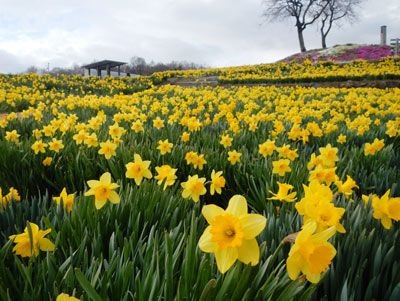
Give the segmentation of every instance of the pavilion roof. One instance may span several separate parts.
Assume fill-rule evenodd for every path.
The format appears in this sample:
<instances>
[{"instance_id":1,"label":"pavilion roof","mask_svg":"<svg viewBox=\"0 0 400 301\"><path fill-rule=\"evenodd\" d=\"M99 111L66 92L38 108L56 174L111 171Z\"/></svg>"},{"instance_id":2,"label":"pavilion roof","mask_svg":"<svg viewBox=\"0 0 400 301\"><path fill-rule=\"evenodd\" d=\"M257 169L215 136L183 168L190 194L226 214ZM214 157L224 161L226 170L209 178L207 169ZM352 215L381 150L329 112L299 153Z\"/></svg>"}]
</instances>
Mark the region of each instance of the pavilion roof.
<instances>
[{"instance_id":1,"label":"pavilion roof","mask_svg":"<svg viewBox=\"0 0 400 301\"><path fill-rule=\"evenodd\" d=\"M82 66L82 68L91 69L98 69L103 70L107 69L107 65L110 68L116 67L122 65L127 64L126 62L122 62L109 60L103 60L101 61L100 61L89 64Z\"/></svg>"}]
</instances>

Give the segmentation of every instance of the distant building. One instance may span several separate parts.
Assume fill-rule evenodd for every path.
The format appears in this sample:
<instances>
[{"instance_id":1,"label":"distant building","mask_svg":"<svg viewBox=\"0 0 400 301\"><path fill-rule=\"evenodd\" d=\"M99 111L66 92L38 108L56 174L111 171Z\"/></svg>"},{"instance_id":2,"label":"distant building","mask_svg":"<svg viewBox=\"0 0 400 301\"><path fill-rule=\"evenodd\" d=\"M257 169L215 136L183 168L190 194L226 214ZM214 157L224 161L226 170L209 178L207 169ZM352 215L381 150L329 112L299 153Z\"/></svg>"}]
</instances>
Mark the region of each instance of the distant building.
<instances>
[{"instance_id":1,"label":"distant building","mask_svg":"<svg viewBox=\"0 0 400 301\"><path fill-rule=\"evenodd\" d=\"M102 77L107 75L110 76L135 76L128 73L121 72L120 70L120 66L128 63L123 62L107 60L103 60L103 61L96 62L82 66L85 70L85 76L100 76ZM116 71L112 71L113 68L118 70Z\"/></svg>"}]
</instances>

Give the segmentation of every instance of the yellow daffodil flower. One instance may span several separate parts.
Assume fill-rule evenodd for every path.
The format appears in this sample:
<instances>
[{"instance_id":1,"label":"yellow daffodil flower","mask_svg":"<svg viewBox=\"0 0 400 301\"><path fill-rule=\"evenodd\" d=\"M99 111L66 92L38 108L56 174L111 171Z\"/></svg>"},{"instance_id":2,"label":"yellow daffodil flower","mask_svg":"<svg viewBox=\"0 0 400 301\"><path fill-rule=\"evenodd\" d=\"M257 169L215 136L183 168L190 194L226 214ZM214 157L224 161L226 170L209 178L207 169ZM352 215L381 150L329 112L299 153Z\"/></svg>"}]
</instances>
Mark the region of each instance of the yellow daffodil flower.
<instances>
[{"instance_id":1,"label":"yellow daffodil flower","mask_svg":"<svg viewBox=\"0 0 400 301\"><path fill-rule=\"evenodd\" d=\"M25 233L14 235L9 236L9 239L13 240L16 245L13 249L16 255L20 255L21 257L38 256L39 254L39 250L46 251L54 251L54 244L48 239L44 237L51 232L51 229L44 230L39 230L39 228L36 224L29 222L30 227L31 229L32 241L31 241L29 233L28 227L25 227L24 232Z\"/></svg>"},{"instance_id":2,"label":"yellow daffodil flower","mask_svg":"<svg viewBox=\"0 0 400 301\"><path fill-rule=\"evenodd\" d=\"M215 254L217 266L220 272L224 273L234 264L237 259L245 264L258 265L260 253L256 237L265 228L266 220L264 216L257 214L249 214L246 200L243 196L235 195L230 200L227 209L225 210L215 205L208 205L203 207L202 213L209 224L200 238L199 243L199 248L204 252Z\"/></svg>"},{"instance_id":3,"label":"yellow daffodil flower","mask_svg":"<svg viewBox=\"0 0 400 301\"><path fill-rule=\"evenodd\" d=\"M129 162L126 166L127 171L126 172L126 177L128 178L132 178L134 179L136 184L140 185L143 178L151 179L152 175L151 170L150 172L149 167L151 163L150 161L142 161L142 159L140 155L136 154L134 156L134 162Z\"/></svg>"},{"instance_id":4,"label":"yellow daffodil flower","mask_svg":"<svg viewBox=\"0 0 400 301\"><path fill-rule=\"evenodd\" d=\"M335 227L331 227L321 232L314 234L317 227L316 223L310 222L304 226L297 236L294 244L291 248L286 263L289 279L296 280L301 271L306 276L307 280L313 283L318 283L320 279L321 273L328 269L329 266L336 254L336 249L328 241L336 232Z\"/></svg>"},{"instance_id":5,"label":"yellow daffodil flower","mask_svg":"<svg viewBox=\"0 0 400 301\"><path fill-rule=\"evenodd\" d=\"M119 187L119 185L111 182L111 175L108 171L101 176L99 181L97 180L90 180L86 182L91 189L84 194L86 196L90 196L95 195L95 205L96 209L101 209L106 203L109 199L112 204L116 204L120 202L120 198L118 194L112 190Z\"/></svg>"}]
</instances>

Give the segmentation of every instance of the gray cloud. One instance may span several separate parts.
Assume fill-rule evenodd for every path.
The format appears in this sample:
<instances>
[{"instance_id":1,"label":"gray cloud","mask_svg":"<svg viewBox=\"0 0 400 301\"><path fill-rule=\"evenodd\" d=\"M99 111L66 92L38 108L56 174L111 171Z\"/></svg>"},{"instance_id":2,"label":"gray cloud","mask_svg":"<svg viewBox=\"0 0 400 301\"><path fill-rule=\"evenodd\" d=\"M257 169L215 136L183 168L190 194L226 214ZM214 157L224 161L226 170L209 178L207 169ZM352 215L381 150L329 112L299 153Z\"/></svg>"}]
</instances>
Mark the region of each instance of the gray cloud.
<instances>
[{"instance_id":1,"label":"gray cloud","mask_svg":"<svg viewBox=\"0 0 400 301\"><path fill-rule=\"evenodd\" d=\"M127 61L134 56L141 56L148 60L168 62L172 60L184 60L216 66L227 66L273 62L298 51L298 42L293 20L289 20L285 23L264 23L261 16L263 8L260 0L151 0L146 1L134 0L105 1L51 0L16 0L3 2L0 17L0 72L20 72L32 65L44 66L48 63L52 66L70 66L74 63L83 64L98 59L111 59ZM388 25L388 38L399 37L400 33L395 31L400 27L396 14L400 9L398 0L385 0L384 4L378 0L370 0L365 2L359 13L359 21L351 25L345 24L340 28L334 28L328 37L328 45L348 43L379 43L379 26ZM307 49L320 48L320 41L316 26L304 31Z\"/></svg>"}]
</instances>

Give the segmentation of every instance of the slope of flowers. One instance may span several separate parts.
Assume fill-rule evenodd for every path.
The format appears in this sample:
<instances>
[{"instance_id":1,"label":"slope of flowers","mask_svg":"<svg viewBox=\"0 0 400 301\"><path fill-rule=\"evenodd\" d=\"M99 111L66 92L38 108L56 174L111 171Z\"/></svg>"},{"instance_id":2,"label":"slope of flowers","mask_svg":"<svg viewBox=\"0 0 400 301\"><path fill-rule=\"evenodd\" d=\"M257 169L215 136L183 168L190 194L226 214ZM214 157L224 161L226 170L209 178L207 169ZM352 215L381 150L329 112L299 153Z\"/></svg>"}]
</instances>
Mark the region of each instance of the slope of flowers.
<instances>
[{"instance_id":1,"label":"slope of flowers","mask_svg":"<svg viewBox=\"0 0 400 301\"><path fill-rule=\"evenodd\" d=\"M85 93L85 86L71 93L46 86L63 87L65 79L72 87L82 85L80 78L47 79L28 75L0 81L0 105L10 112L20 105L23 111L2 117L0 124L0 209L0 295L2 299L53 299L66 293L84 300L171 299L296 299L321 298L398 299L400 276L397 272L400 262L399 230L400 210L400 90L271 87L187 88L166 85L131 94L113 93L116 82L89 83L93 93ZM391 61L379 65L382 70L393 68Z\"/></svg>"},{"instance_id":2,"label":"slope of flowers","mask_svg":"<svg viewBox=\"0 0 400 301\"><path fill-rule=\"evenodd\" d=\"M358 45L349 44L345 45L338 45L325 49L317 50L313 50L302 53L298 53L288 57L282 60L282 62L291 63L302 63L306 60L310 60L311 62L324 61L330 60L331 61L342 62L346 62L354 60L378 60L387 57L391 56L391 51L389 46L373 45Z\"/></svg>"},{"instance_id":3,"label":"slope of flowers","mask_svg":"<svg viewBox=\"0 0 400 301\"><path fill-rule=\"evenodd\" d=\"M291 64L284 62L271 64L248 66L212 69L181 71L168 71L156 74L157 79L164 80L171 77L185 78L190 77L218 76L218 82L222 84L244 84L249 83L253 84L266 83L288 83L329 81L363 80L400 79L400 59L384 58L380 60L372 62L360 59L345 63L337 62L330 60L316 60L313 62L309 60L305 60L300 63L295 63ZM347 58L352 60L353 56L345 54Z\"/></svg>"}]
</instances>

